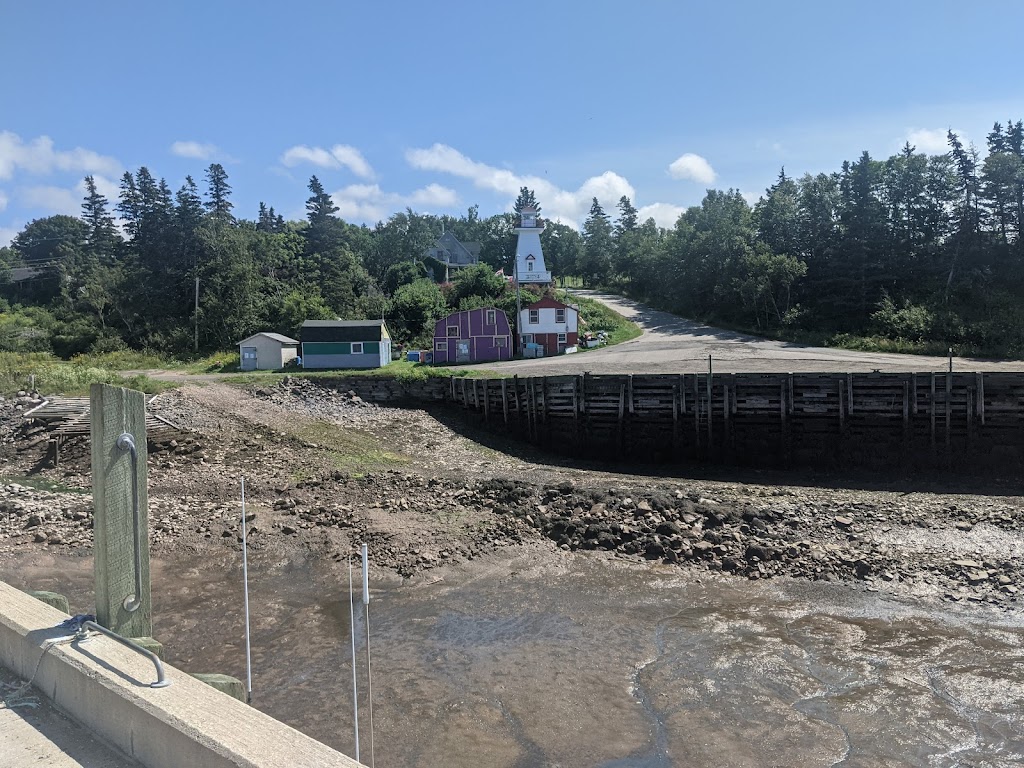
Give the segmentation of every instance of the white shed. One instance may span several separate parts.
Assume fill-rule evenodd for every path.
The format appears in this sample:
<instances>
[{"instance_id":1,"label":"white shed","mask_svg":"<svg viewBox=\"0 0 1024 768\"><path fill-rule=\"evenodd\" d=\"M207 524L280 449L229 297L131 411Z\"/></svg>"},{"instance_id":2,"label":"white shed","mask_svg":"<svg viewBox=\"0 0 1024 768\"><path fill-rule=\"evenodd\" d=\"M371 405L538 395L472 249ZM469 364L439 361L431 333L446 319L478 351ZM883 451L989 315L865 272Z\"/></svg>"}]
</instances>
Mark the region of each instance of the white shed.
<instances>
[{"instance_id":1,"label":"white shed","mask_svg":"<svg viewBox=\"0 0 1024 768\"><path fill-rule=\"evenodd\" d=\"M288 362L296 358L298 354L298 341L280 334L267 332L260 332L238 342L241 365L241 370L275 370L283 368Z\"/></svg>"}]
</instances>

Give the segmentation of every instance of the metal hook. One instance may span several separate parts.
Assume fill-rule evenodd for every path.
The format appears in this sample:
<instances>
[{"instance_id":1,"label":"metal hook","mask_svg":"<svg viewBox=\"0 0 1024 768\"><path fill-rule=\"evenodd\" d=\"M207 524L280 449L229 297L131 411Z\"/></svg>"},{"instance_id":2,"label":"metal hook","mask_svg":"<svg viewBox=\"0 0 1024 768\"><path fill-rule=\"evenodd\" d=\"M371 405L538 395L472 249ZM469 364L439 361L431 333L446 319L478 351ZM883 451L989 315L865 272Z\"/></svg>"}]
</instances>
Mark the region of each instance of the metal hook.
<instances>
[{"instance_id":1,"label":"metal hook","mask_svg":"<svg viewBox=\"0 0 1024 768\"><path fill-rule=\"evenodd\" d=\"M122 604L125 610L129 612L135 612L141 607L142 585L142 558L140 536L140 512L138 482L138 455L136 446L133 436L127 432L123 432L117 439L115 444L118 450L130 452L132 464L132 493L134 561L135 591L133 595L126 596Z\"/></svg>"}]
</instances>

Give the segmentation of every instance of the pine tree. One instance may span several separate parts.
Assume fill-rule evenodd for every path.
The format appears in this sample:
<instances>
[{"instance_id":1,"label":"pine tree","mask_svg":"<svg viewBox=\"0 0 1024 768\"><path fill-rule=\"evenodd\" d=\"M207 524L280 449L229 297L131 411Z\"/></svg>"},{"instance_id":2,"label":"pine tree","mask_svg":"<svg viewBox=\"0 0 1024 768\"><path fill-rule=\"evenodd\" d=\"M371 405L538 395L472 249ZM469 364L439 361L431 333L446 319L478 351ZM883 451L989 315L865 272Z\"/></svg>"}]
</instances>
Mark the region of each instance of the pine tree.
<instances>
[{"instance_id":1,"label":"pine tree","mask_svg":"<svg viewBox=\"0 0 1024 768\"><path fill-rule=\"evenodd\" d=\"M231 213L233 206L229 199L232 187L227 182L227 174L223 166L217 163L213 163L207 168L206 176L208 187L206 209L214 219L228 223L234 219Z\"/></svg>"},{"instance_id":2,"label":"pine tree","mask_svg":"<svg viewBox=\"0 0 1024 768\"><path fill-rule=\"evenodd\" d=\"M311 195L306 202L307 217L312 228L321 227L340 209L333 202L331 196L327 194L318 178L314 175L310 179L308 187Z\"/></svg>"},{"instance_id":3,"label":"pine tree","mask_svg":"<svg viewBox=\"0 0 1024 768\"><path fill-rule=\"evenodd\" d=\"M622 196L617 205L619 212L619 217L615 227L615 233L617 237L624 232L632 232L636 230L638 226L638 212L631 202L630 198L626 196Z\"/></svg>"},{"instance_id":4,"label":"pine tree","mask_svg":"<svg viewBox=\"0 0 1024 768\"><path fill-rule=\"evenodd\" d=\"M107 210L108 202L107 198L98 192L93 175L85 176L86 196L82 206L83 211L82 218L88 226L88 233L87 237L89 249L95 256L108 261L112 260L114 248L119 240L112 215Z\"/></svg>"},{"instance_id":5,"label":"pine tree","mask_svg":"<svg viewBox=\"0 0 1024 768\"><path fill-rule=\"evenodd\" d=\"M583 263L580 270L586 284L600 284L610 276L612 264L611 260L614 249L611 224L598 199L594 196L588 219L583 226L584 247L583 252Z\"/></svg>"},{"instance_id":6,"label":"pine tree","mask_svg":"<svg viewBox=\"0 0 1024 768\"><path fill-rule=\"evenodd\" d=\"M536 199L535 194L532 190L525 186L522 186L514 206L514 210L518 215L524 208L529 207L540 213L541 209Z\"/></svg>"},{"instance_id":7,"label":"pine tree","mask_svg":"<svg viewBox=\"0 0 1024 768\"><path fill-rule=\"evenodd\" d=\"M176 195L176 213L179 227L184 235L189 236L193 234L201 223L203 215L203 204L196 183L190 175L186 177L185 182Z\"/></svg>"}]
</instances>

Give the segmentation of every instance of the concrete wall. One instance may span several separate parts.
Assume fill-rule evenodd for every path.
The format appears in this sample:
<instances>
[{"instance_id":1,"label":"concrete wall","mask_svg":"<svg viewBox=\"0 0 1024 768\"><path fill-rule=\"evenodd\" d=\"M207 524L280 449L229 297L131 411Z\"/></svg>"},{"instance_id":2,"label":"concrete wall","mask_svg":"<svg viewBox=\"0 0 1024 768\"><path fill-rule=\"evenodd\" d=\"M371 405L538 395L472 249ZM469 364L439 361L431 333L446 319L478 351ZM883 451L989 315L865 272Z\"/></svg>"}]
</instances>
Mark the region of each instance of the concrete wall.
<instances>
[{"instance_id":1,"label":"concrete wall","mask_svg":"<svg viewBox=\"0 0 1024 768\"><path fill-rule=\"evenodd\" d=\"M321 766L325 768L355 768L361 764L165 663L171 687L156 689L147 686L156 678L152 662L108 638L97 636L80 643L55 645L43 655L48 640L67 636L67 631L55 627L68 616L0 581L0 665L28 680L38 665L33 686L78 723L148 768L177 768L181 766L275 768L282 766Z\"/></svg>"}]
</instances>

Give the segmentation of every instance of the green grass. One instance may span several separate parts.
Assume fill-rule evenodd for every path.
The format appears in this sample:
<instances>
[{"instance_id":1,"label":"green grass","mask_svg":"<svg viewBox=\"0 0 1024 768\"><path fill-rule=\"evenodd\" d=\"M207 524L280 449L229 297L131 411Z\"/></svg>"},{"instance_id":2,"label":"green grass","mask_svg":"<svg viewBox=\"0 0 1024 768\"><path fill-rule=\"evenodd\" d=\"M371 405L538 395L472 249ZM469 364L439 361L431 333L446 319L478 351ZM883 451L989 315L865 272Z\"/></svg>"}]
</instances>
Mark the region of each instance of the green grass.
<instances>
[{"instance_id":1,"label":"green grass","mask_svg":"<svg viewBox=\"0 0 1024 768\"><path fill-rule=\"evenodd\" d=\"M574 294L561 293L561 297L567 302L578 305L580 313L580 336L585 332L605 331L608 335L608 345L618 344L639 337L642 333L642 329L636 324L596 300L580 297ZM580 351L587 351L581 344Z\"/></svg>"},{"instance_id":2,"label":"green grass","mask_svg":"<svg viewBox=\"0 0 1024 768\"><path fill-rule=\"evenodd\" d=\"M152 394L171 388L170 384L153 380L144 375L123 376L118 370L94 365L82 359L66 362L46 353L22 353L0 352L0 393L9 394L34 386L43 395L86 395L92 383L103 383L135 389Z\"/></svg>"},{"instance_id":3,"label":"green grass","mask_svg":"<svg viewBox=\"0 0 1024 768\"><path fill-rule=\"evenodd\" d=\"M346 377L385 378L409 381L422 381L432 378L499 378L501 374L486 370L473 370L438 367L403 360L395 361L384 367L372 369L343 369L309 370L291 368L277 371L253 371L225 377L224 381L233 384L250 385L271 384L282 375L287 375L313 379Z\"/></svg>"},{"instance_id":4,"label":"green grass","mask_svg":"<svg viewBox=\"0 0 1024 768\"><path fill-rule=\"evenodd\" d=\"M183 367L187 372L196 374L207 373L231 373L240 371L240 357L237 349L212 353L202 358L185 363Z\"/></svg>"},{"instance_id":5,"label":"green grass","mask_svg":"<svg viewBox=\"0 0 1024 768\"><path fill-rule=\"evenodd\" d=\"M0 475L0 485L13 483L40 491L83 494L91 494L91 489L87 488L78 488L69 486L63 483L36 476L12 475Z\"/></svg>"},{"instance_id":6,"label":"green grass","mask_svg":"<svg viewBox=\"0 0 1024 768\"><path fill-rule=\"evenodd\" d=\"M364 470L378 468L399 466L410 462L410 457L383 448L378 438L364 430L346 428L322 422L315 422L299 426L289 431L291 437L308 443L312 443L328 451L336 468L344 470Z\"/></svg>"}]
</instances>

